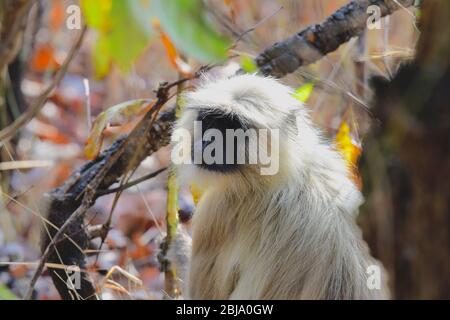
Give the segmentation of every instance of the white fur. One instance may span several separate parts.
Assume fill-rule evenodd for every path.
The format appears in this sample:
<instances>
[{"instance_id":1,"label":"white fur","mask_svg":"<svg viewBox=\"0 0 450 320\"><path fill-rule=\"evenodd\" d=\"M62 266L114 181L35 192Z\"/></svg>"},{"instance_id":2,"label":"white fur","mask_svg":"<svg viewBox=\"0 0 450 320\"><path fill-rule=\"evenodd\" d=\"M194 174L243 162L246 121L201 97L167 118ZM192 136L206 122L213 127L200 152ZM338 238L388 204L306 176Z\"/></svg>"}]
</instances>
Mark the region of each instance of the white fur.
<instances>
[{"instance_id":1,"label":"white fur","mask_svg":"<svg viewBox=\"0 0 450 320\"><path fill-rule=\"evenodd\" d=\"M349 177L347 166L336 149L322 138L311 122L304 106L292 96L292 90L274 79L250 75L241 75L227 79L206 79L199 89L185 95L186 107L175 127L191 130L199 109L217 109L244 117L256 128L280 128L280 170L275 176L263 176L256 170L244 166L240 171L229 174L210 172L193 165L178 165L178 171L183 181L203 186L206 190L196 210L193 220L192 253L189 278L186 282L190 299L360 299L387 298L387 290L385 286L380 290L368 290L366 268L376 262L371 258L354 220L363 198Z\"/></svg>"}]
</instances>

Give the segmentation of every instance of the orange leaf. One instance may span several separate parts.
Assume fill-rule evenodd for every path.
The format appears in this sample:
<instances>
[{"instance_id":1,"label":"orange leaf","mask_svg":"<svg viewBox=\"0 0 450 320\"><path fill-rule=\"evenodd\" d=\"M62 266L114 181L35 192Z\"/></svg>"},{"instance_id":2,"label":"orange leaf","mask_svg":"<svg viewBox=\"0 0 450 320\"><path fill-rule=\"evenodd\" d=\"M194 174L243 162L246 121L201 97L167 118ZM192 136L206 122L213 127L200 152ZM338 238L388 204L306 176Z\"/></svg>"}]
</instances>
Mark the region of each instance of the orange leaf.
<instances>
[{"instance_id":1,"label":"orange leaf","mask_svg":"<svg viewBox=\"0 0 450 320\"><path fill-rule=\"evenodd\" d=\"M192 76L193 72L192 68L180 57L175 46L167 34L161 29L159 21L156 18L153 22L154 28L159 32L161 39L166 51L167 56L170 62L174 68L184 76Z\"/></svg>"},{"instance_id":2,"label":"orange leaf","mask_svg":"<svg viewBox=\"0 0 450 320\"><path fill-rule=\"evenodd\" d=\"M59 0L54 0L53 2L52 0L52 5L51 10L49 15L50 25L53 30L59 29L63 24L65 20L65 7L63 2Z\"/></svg>"},{"instance_id":3,"label":"orange leaf","mask_svg":"<svg viewBox=\"0 0 450 320\"><path fill-rule=\"evenodd\" d=\"M51 69L56 69L60 67L60 63L56 59L54 50L52 46L48 44L44 44L36 49L31 62L31 67L34 71L39 72L45 72Z\"/></svg>"}]
</instances>

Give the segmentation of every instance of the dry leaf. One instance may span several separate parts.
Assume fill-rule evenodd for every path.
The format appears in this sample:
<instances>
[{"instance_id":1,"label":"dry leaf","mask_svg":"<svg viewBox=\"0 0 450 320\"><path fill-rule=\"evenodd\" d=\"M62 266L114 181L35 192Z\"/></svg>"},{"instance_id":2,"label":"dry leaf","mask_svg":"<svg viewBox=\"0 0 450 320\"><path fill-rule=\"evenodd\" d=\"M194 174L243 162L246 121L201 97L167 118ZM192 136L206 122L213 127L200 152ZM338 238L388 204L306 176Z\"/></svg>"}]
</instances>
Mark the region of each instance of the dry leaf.
<instances>
[{"instance_id":1,"label":"dry leaf","mask_svg":"<svg viewBox=\"0 0 450 320\"><path fill-rule=\"evenodd\" d=\"M156 18L153 23L155 30L157 30L160 35L161 40L165 48L167 56L170 62L174 68L184 76L192 76L193 72L192 68L180 57L175 46L167 34L161 29L159 21Z\"/></svg>"},{"instance_id":2,"label":"dry leaf","mask_svg":"<svg viewBox=\"0 0 450 320\"><path fill-rule=\"evenodd\" d=\"M104 134L104 130L110 125L122 125L126 124L149 111L153 105L155 100L142 99L128 101L111 107L99 115L94 122L92 129L85 148L85 154L88 159L94 159L100 151L102 145Z\"/></svg>"}]
</instances>

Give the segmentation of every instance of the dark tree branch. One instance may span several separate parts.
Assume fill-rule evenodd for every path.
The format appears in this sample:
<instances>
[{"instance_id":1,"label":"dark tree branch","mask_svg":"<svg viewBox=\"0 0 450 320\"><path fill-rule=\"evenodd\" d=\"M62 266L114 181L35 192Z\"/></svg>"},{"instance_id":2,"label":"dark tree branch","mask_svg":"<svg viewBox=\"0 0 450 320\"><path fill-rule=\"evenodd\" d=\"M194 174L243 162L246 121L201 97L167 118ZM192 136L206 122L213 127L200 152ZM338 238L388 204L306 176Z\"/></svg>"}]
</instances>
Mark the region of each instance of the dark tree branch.
<instances>
[{"instance_id":1,"label":"dark tree branch","mask_svg":"<svg viewBox=\"0 0 450 320\"><path fill-rule=\"evenodd\" d=\"M360 35L366 27L368 18L367 9L370 5L375 5L379 7L383 17L392 13L400 8L410 7L414 4L415 0L355 0L342 7L320 24L312 25L289 38L275 44L268 48L256 58L256 62L263 74L278 77L282 77L297 70L299 67L316 62L324 56L334 51L341 45L347 42L352 38Z\"/></svg>"}]
</instances>

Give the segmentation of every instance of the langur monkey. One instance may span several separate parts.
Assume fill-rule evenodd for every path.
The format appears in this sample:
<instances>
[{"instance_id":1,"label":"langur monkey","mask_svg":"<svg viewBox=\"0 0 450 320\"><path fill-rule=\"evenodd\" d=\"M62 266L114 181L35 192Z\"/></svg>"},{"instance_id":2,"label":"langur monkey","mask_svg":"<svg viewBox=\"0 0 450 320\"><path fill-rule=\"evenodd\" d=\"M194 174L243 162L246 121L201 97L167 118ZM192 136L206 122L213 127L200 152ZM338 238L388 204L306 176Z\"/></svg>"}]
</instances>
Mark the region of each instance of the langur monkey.
<instances>
[{"instance_id":1,"label":"langur monkey","mask_svg":"<svg viewBox=\"0 0 450 320\"><path fill-rule=\"evenodd\" d=\"M220 133L226 136L227 129L278 131L278 137L271 133L263 139L258 139L257 147L278 153L275 173L263 174L264 167L259 158L256 163L237 163L226 161L174 164L181 180L198 185L205 190L194 213L192 224L192 239L181 228L168 253L168 258L173 264L184 285L184 298L195 299L384 299L388 297L384 271L371 256L355 222L362 196L350 177L347 165L335 147L324 139L312 123L304 105L292 96L292 90L275 79L254 75L238 75L222 79L205 79L199 88L183 97L184 109L175 125L172 137L173 151L179 156L184 150L184 159L193 160L196 152L204 150L219 138L205 138L194 133L197 122L202 124L202 133L212 128L214 135ZM241 140L233 147L218 148L215 152L219 160L236 160L238 153L249 159L249 139ZM180 144L180 131L190 133L190 140ZM367 270L382 270L372 274ZM374 275L381 278L372 280ZM264 136L258 132L257 138Z\"/></svg>"}]
</instances>

